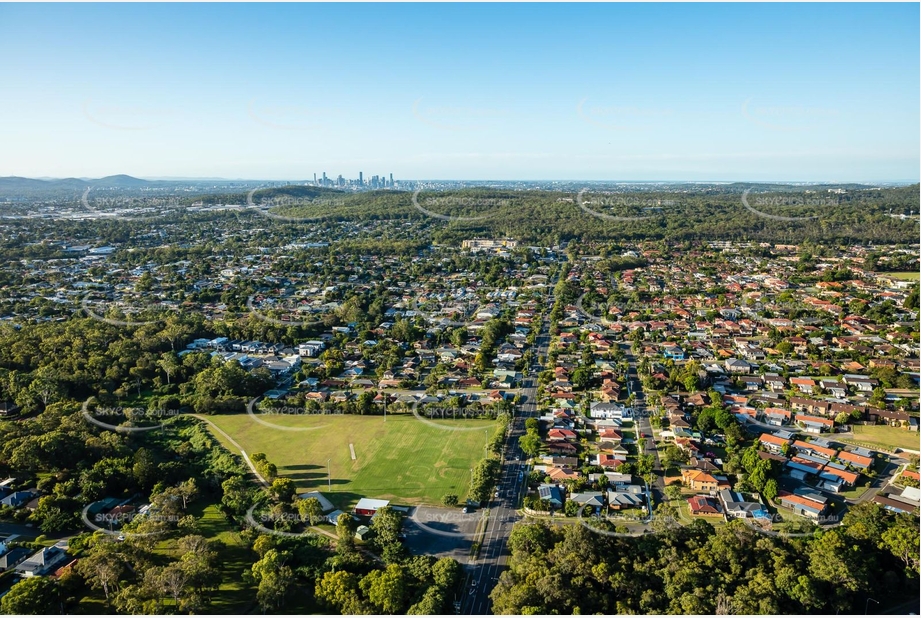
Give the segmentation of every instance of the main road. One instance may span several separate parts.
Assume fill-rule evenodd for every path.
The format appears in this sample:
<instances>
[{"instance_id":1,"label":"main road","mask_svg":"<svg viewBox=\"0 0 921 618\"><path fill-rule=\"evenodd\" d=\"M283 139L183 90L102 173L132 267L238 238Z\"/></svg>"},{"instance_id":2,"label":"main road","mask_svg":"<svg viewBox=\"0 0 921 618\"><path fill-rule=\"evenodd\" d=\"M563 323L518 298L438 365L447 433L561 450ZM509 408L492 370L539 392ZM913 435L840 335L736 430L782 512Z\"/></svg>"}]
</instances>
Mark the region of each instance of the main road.
<instances>
[{"instance_id":1,"label":"main road","mask_svg":"<svg viewBox=\"0 0 921 618\"><path fill-rule=\"evenodd\" d=\"M525 489L529 470L525 455L520 450L517 439L525 433L525 418L537 416L537 375L544 366L550 341L548 315L555 299L550 294L540 332L534 343L535 357L534 362L522 384L518 409L506 437L500 474L496 488L497 496L487 505L488 515L485 519L486 529L482 536L478 557L469 564L460 614L486 615L490 613L491 603L489 596L507 562L508 557L507 542L513 526L521 518L518 512L522 493Z\"/></svg>"}]
</instances>

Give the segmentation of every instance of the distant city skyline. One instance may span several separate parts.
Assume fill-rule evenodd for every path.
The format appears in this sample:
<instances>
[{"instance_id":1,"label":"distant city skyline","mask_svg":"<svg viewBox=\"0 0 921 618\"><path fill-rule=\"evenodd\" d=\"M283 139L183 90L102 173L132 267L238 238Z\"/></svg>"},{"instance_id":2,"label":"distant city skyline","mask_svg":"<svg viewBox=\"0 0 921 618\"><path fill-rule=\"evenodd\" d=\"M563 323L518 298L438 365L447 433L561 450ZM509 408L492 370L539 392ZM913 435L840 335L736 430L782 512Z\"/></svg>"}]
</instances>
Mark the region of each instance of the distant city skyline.
<instances>
[{"instance_id":1,"label":"distant city skyline","mask_svg":"<svg viewBox=\"0 0 921 618\"><path fill-rule=\"evenodd\" d=\"M628 4L424 4L268 5L246 4L0 4L0 54L13 60L0 67L0 142L0 176L97 178L120 173L142 178L311 179L315 171L369 180L382 170L398 179L462 181L777 182L918 182L921 163L918 4L854 4L681 4L664 6Z\"/></svg>"}]
</instances>

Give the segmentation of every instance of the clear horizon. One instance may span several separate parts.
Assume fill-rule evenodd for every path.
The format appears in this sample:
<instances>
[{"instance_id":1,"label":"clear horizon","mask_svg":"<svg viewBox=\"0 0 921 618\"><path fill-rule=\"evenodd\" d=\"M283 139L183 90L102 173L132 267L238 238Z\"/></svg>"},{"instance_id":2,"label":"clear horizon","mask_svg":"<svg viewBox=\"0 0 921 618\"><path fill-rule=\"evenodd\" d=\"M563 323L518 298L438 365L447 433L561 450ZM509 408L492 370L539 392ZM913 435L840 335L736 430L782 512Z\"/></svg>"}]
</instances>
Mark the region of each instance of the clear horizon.
<instances>
[{"instance_id":1,"label":"clear horizon","mask_svg":"<svg viewBox=\"0 0 921 618\"><path fill-rule=\"evenodd\" d=\"M261 5L239 4L0 4L0 53L15 60L0 67L5 96L0 98L0 176L98 178L119 173L142 178L309 180L315 172L352 177L392 173L396 179L511 181L661 182L918 183L921 164L918 4L854 4L535 4L433 4Z\"/></svg>"},{"instance_id":2,"label":"clear horizon","mask_svg":"<svg viewBox=\"0 0 921 618\"><path fill-rule=\"evenodd\" d=\"M645 180L629 179L551 178L542 179L532 178L409 178L399 179L395 178L395 182L489 182L547 182L570 183L576 182L595 183L669 184L708 184L712 183L735 184L753 183L760 184L794 184L798 185L855 184L867 185L878 184L903 185L919 184L918 180L895 179L891 180L790 180L776 179L754 180L746 179L736 180L714 179L693 180L671 179L649 179ZM244 182L312 182L312 178L276 178L203 176L199 177L163 176L146 177L115 173L96 177L84 176L71 176L51 177L47 176L25 177L33 180L58 181L70 179L87 180L98 180L102 178L122 175L153 182L161 181L172 182L196 181L201 182L213 181ZM342 176L347 180L353 180L357 177Z\"/></svg>"}]
</instances>

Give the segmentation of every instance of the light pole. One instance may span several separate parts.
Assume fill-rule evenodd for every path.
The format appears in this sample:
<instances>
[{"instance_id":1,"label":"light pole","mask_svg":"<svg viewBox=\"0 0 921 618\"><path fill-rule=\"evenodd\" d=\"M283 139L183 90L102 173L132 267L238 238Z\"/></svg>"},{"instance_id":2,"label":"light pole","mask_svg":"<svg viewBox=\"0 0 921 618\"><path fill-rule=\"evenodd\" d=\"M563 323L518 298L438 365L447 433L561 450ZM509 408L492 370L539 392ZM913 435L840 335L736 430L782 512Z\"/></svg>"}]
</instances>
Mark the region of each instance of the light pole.
<instances>
[{"instance_id":1,"label":"light pole","mask_svg":"<svg viewBox=\"0 0 921 618\"><path fill-rule=\"evenodd\" d=\"M328 486L330 492L331 490L331 479L330 464L331 458L328 458L327 462L328 474Z\"/></svg>"},{"instance_id":2,"label":"light pole","mask_svg":"<svg viewBox=\"0 0 921 618\"><path fill-rule=\"evenodd\" d=\"M865 615L867 614L868 610L868 605L870 601L872 601L878 605L879 605L879 602L876 600L869 597L868 596L865 606Z\"/></svg>"}]
</instances>

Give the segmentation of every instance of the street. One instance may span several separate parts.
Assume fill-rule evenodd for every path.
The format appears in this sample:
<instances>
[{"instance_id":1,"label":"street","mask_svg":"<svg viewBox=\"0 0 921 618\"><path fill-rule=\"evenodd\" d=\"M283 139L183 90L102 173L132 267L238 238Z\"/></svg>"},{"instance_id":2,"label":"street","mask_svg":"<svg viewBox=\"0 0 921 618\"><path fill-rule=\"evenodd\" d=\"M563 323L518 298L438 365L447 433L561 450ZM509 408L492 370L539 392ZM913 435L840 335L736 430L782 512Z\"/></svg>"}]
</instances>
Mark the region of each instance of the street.
<instances>
[{"instance_id":1,"label":"street","mask_svg":"<svg viewBox=\"0 0 921 618\"><path fill-rule=\"evenodd\" d=\"M529 376L522 381L521 398L518 412L506 437L502 467L496 488L500 495L483 508L490 508L486 532L482 539L479 556L469 564L459 613L485 615L490 613L491 601L489 597L508 558L506 545L513 526L521 518L517 512L522 492L526 486L529 467L518 445L518 438L525 434L524 419L537 416L537 371L531 371ZM535 340L536 363L543 367L542 359L546 359L550 338L549 333L549 323L544 316L540 333ZM548 308L553 306L552 294L548 299Z\"/></svg>"}]
</instances>

